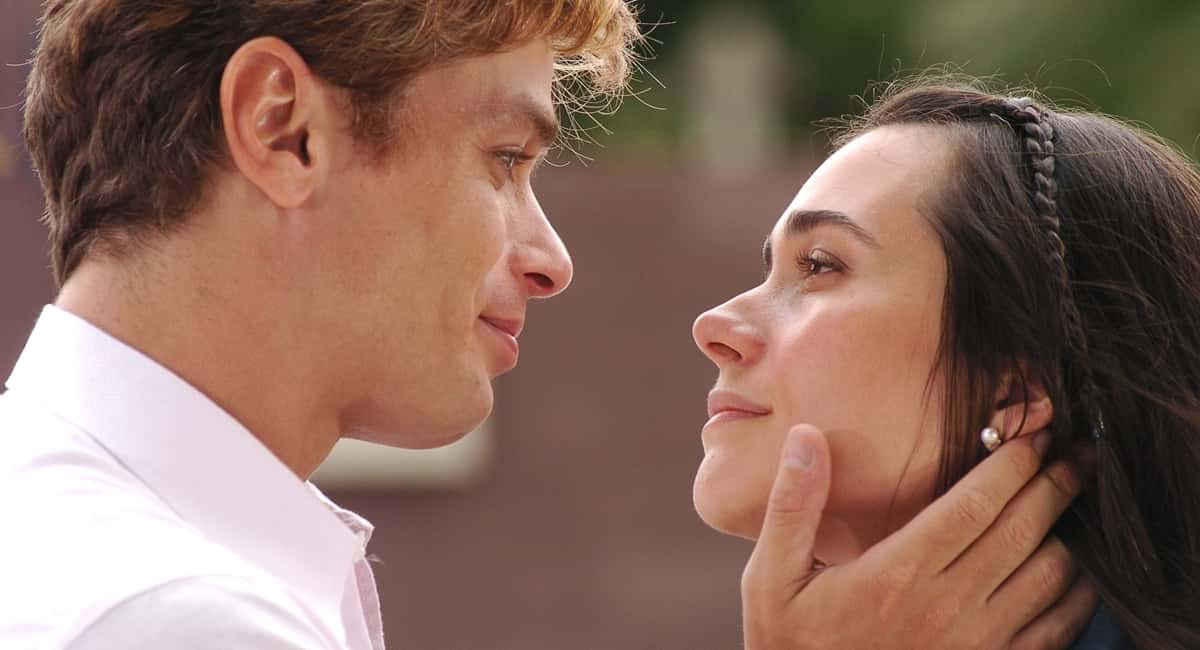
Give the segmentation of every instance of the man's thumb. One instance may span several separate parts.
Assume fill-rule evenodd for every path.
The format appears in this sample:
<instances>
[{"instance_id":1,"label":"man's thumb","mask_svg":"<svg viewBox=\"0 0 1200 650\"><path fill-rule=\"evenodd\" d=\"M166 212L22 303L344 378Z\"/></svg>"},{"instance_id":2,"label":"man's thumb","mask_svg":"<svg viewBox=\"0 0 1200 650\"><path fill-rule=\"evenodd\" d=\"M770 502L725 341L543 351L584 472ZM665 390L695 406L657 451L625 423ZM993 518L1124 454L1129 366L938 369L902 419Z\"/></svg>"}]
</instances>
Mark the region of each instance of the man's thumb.
<instances>
[{"instance_id":1,"label":"man's thumb","mask_svg":"<svg viewBox=\"0 0 1200 650\"><path fill-rule=\"evenodd\" d=\"M783 446L776 478L769 497L762 529L751 561L758 579L774 583L777 589L802 582L812 570L815 537L829 495L831 462L828 441L817 428L807 425L797 425L790 430Z\"/></svg>"}]
</instances>

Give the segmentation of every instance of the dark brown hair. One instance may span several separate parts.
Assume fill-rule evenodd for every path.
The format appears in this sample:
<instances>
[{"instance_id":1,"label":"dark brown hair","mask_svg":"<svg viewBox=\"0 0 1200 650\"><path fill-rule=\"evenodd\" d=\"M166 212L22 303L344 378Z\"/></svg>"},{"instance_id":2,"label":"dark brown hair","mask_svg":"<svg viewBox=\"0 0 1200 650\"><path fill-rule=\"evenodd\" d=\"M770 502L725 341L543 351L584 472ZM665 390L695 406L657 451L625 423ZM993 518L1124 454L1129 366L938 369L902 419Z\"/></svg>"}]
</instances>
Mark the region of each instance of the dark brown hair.
<instances>
[{"instance_id":1,"label":"dark brown hair","mask_svg":"<svg viewBox=\"0 0 1200 650\"><path fill-rule=\"evenodd\" d=\"M119 253L149 236L169 232L202 198L209 170L225 161L218 92L225 65L240 45L259 36L277 36L292 45L320 77L344 89L353 115L353 134L377 158L388 152L396 99L411 78L429 67L459 59L499 52L537 38L547 37L559 55L560 89L575 91L571 103L617 95L627 83L639 26L626 0L159 0L51 0L46 3L27 90L24 134L44 189L54 271L61 284L88 252Z\"/></svg>"},{"instance_id":2,"label":"dark brown hair","mask_svg":"<svg viewBox=\"0 0 1200 650\"><path fill-rule=\"evenodd\" d=\"M1103 600L1139 648L1200 649L1200 175L1190 161L1150 135L1104 115L1048 109L1049 103L987 91L979 81L941 78L894 84L836 139L841 144L870 129L903 124L924 125L953 149L946 177L922 208L940 239L948 264L938 365L946 377L945 437L939 489L943 491L986 454L977 437L995 409L995 397L1006 372L1045 387L1055 408L1050 459L1068 454L1079 443L1095 447L1095 478L1060 522L1057 531L1099 586Z\"/></svg>"}]
</instances>

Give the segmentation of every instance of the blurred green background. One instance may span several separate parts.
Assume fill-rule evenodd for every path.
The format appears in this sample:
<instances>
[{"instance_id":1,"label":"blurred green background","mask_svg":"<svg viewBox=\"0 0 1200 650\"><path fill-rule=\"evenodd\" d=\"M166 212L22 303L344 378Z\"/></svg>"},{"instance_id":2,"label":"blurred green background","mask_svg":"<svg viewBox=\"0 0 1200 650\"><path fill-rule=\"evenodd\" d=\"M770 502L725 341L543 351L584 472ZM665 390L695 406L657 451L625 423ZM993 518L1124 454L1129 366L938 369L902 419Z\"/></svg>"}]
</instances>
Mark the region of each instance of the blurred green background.
<instances>
[{"instance_id":1,"label":"blurred green background","mask_svg":"<svg viewBox=\"0 0 1200 650\"><path fill-rule=\"evenodd\" d=\"M994 75L1009 84L1031 84L1065 105L1096 109L1147 125L1195 158L1200 127L1200 82L1193 74L1200 57L1194 41L1200 33L1200 2L1189 0L1004 0L860 0L838 1L765 0L734 3L714 0L647 0L641 3L643 20L660 25L653 31L655 56L647 67L665 88L644 76L642 100L666 110L654 110L633 99L604 123L614 134L602 139L608 157L651 156L685 164L698 154L695 138L709 137L711 129L739 129L738 123L767 119L763 139L771 139L775 152L804 157L824 151L824 137L814 137L814 121L859 110L855 97L864 94L870 84L938 64L949 64L974 75ZM703 115L706 105L746 93L762 93L768 100L754 111L732 111L722 120Z\"/></svg>"}]
</instances>

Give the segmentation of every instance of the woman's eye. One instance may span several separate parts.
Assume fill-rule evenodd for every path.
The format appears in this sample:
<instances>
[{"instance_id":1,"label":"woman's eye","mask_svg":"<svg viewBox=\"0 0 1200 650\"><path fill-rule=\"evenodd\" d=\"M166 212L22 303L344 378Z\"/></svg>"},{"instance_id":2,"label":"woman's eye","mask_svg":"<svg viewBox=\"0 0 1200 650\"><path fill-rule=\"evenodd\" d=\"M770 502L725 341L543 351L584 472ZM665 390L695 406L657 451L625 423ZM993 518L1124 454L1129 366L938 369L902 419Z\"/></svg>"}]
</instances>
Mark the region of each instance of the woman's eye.
<instances>
[{"instance_id":1,"label":"woman's eye","mask_svg":"<svg viewBox=\"0 0 1200 650\"><path fill-rule=\"evenodd\" d=\"M807 276L814 276L840 270L841 266L837 260L821 251L817 250L813 250L802 254L798 256L797 263L801 272Z\"/></svg>"}]
</instances>

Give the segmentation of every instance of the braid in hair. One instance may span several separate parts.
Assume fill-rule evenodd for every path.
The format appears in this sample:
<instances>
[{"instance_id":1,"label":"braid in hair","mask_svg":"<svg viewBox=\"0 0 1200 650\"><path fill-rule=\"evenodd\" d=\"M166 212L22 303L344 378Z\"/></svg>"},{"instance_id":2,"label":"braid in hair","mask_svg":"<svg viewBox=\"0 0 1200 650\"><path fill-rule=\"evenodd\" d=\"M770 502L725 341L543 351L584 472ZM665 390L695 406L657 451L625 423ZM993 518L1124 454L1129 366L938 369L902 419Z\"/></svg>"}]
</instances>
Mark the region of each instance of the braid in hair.
<instances>
[{"instance_id":1,"label":"braid in hair","mask_svg":"<svg viewBox=\"0 0 1200 650\"><path fill-rule=\"evenodd\" d=\"M1050 113L1038 106L1030 98L1002 99L993 114L1010 124L1016 131L1021 140L1033 177L1032 202L1037 224L1046 231L1048 243L1046 257L1058 294L1062 297L1061 322L1068 345L1068 360L1073 361L1080 375L1079 397L1090 424L1093 438L1102 438L1104 424L1098 401L1098 391L1091 371L1087 337L1071 284L1062 232L1062 223L1057 208L1056 199L1058 190L1055 173L1054 129L1049 120Z\"/></svg>"}]
</instances>

